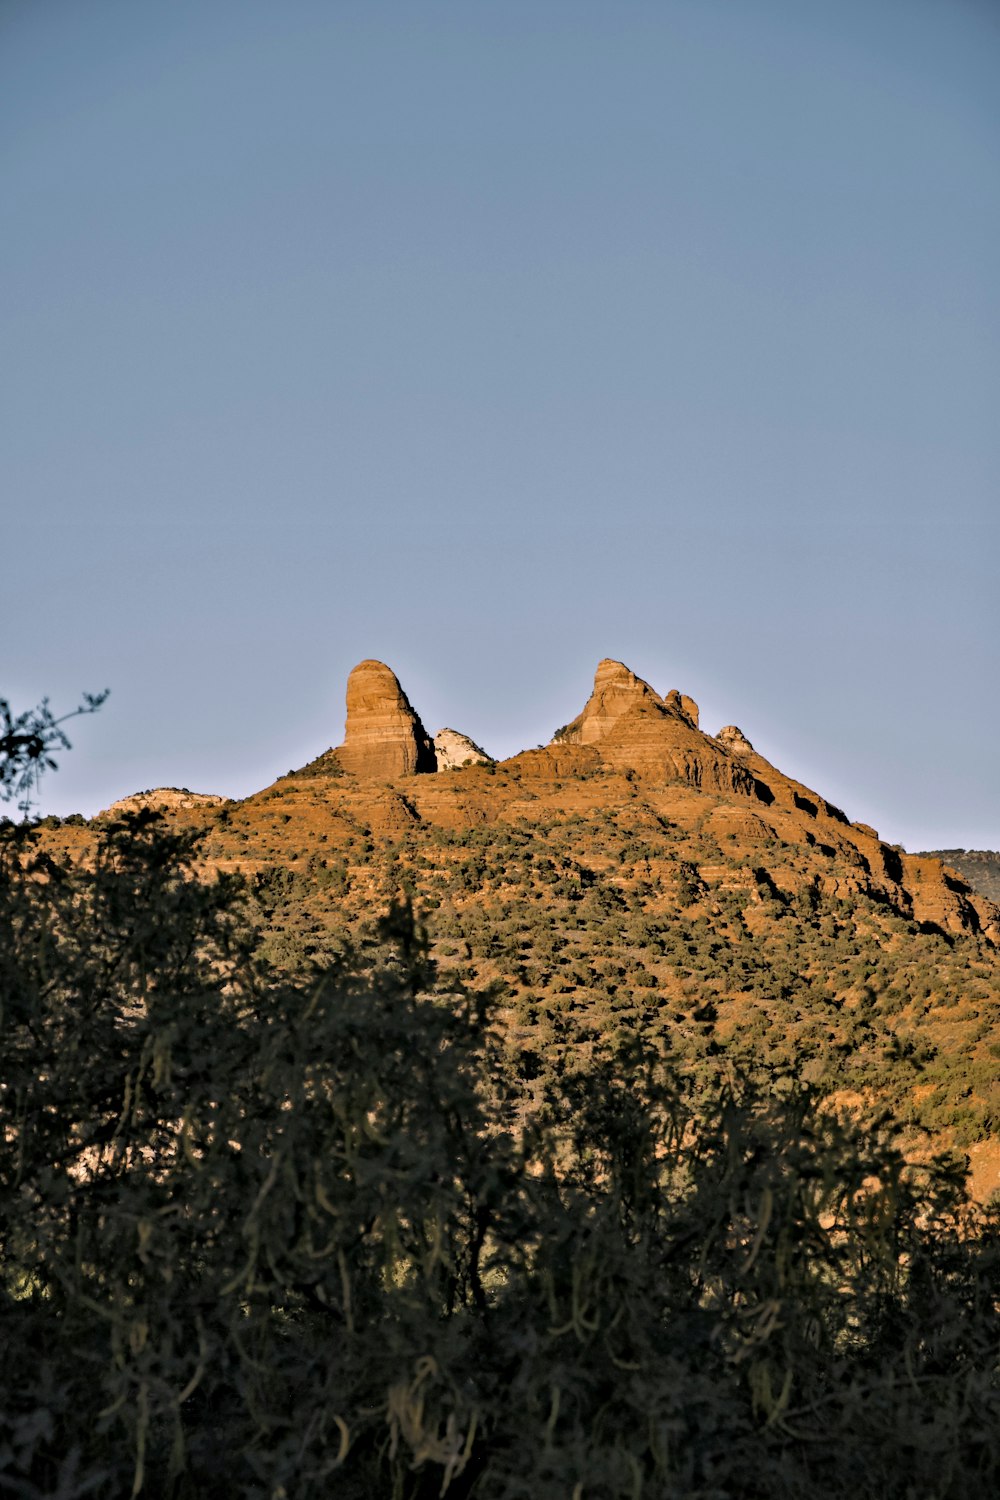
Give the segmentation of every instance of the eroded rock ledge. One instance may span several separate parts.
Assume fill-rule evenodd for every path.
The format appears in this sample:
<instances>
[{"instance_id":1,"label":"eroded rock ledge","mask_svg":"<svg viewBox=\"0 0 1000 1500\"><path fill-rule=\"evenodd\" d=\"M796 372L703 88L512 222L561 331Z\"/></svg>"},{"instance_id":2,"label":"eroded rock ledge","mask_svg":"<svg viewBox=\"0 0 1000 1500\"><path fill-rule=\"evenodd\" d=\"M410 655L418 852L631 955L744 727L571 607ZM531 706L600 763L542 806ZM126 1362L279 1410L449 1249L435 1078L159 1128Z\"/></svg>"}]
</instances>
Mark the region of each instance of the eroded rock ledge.
<instances>
[{"instance_id":1,"label":"eroded rock ledge","mask_svg":"<svg viewBox=\"0 0 1000 1500\"><path fill-rule=\"evenodd\" d=\"M102 818L117 817L124 813L148 809L189 809L201 807L213 807L222 805L227 799L221 795L191 792L185 788L175 788L159 787L130 795L116 801L96 816Z\"/></svg>"}]
</instances>

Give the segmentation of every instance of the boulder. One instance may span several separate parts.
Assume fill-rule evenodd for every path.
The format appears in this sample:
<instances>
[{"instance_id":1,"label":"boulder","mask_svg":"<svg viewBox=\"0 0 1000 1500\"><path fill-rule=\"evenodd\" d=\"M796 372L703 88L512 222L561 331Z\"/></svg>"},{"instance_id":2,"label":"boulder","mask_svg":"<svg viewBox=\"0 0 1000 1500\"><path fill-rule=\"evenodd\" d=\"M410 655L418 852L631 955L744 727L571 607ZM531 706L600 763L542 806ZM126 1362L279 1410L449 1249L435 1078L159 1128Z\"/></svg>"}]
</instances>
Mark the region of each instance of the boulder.
<instances>
[{"instance_id":1,"label":"boulder","mask_svg":"<svg viewBox=\"0 0 1000 1500\"><path fill-rule=\"evenodd\" d=\"M347 713L344 742L337 750L337 760L344 770L355 775L386 780L400 776L437 770L434 745L394 674L383 662L369 659L355 667L348 678L346 698Z\"/></svg>"}]
</instances>

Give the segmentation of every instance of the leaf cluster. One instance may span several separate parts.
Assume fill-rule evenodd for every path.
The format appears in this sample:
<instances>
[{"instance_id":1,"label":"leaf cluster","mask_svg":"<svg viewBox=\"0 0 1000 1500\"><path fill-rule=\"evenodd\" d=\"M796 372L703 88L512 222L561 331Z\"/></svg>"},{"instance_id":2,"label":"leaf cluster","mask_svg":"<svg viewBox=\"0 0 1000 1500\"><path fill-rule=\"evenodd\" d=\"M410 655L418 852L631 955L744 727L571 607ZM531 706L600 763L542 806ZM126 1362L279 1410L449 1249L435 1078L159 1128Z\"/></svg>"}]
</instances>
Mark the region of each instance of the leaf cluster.
<instances>
[{"instance_id":1,"label":"leaf cluster","mask_svg":"<svg viewBox=\"0 0 1000 1500\"><path fill-rule=\"evenodd\" d=\"M17 796L19 810L27 818L33 804L40 777L44 771L56 769L55 751L72 748L63 726L71 719L97 711L109 695L106 690L98 694L83 693L81 704L74 710L58 718L54 717L46 698L36 707L15 716L7 699L0 698L0 800L8 801Z\"/></svg>"}]
</instances>

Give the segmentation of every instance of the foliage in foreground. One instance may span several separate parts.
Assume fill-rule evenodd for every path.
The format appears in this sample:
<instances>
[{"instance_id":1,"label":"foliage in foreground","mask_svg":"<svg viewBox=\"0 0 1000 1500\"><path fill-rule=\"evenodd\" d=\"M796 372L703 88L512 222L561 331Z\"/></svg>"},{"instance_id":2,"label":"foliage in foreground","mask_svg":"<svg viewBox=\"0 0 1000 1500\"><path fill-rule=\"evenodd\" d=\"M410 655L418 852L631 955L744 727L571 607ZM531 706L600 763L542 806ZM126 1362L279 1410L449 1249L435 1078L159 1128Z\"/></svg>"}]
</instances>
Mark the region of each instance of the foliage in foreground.
<instances>
[{"instance_id":1,"label":"foliage in foreground","mask_svg":"<svg viewBox=\"0 0 1000 1500\"><path fill-rule=\"evenodd\" d=\"M745 1085L692 1099L664 1061L630 1046L594 1055L562 1074L541 1118L515 1132L501 1050L494 1048L480 996L439 990L417 927L406 910L393 913L377 944L298 984L275 978L256 961L237 883L191 879L194 843L141 812L106 830L94 869L61 869L33 854L29 834L8 825L0 852L0 1109L0 1241L4 1362L0 1374L0 1493L24 1496L276 1497L528 1497L951 1495L998 1480L998 1224L965 1204L960 1177L942 1161L917 1177L885 1134L862 1135L817 1113L806 1090L752 1094Z\"/></svg>"}]
</instances>

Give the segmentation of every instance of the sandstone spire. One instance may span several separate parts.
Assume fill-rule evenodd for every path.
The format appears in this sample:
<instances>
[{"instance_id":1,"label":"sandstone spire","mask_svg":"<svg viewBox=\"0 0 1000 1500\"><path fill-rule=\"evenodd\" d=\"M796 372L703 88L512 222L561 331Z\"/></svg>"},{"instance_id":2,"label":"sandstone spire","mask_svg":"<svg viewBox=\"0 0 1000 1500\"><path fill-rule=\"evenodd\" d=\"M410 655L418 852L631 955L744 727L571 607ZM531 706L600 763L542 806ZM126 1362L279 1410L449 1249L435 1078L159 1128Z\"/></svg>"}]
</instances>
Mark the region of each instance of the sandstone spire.
<instances>
[{"instance_id":1,"label":"sandstone spire","mask_svg":"<svg viewBox=\"0 0 1000 1500\"><path fill-rule=\"evenodd\" d=\"M393 672L382 662L368 658L356 666L348 678L346 698L347 714L344 743L337 749L337 758L343 769L360 776L385 779L436 769L434 746Z\"/></svg>"}]
</instances>

